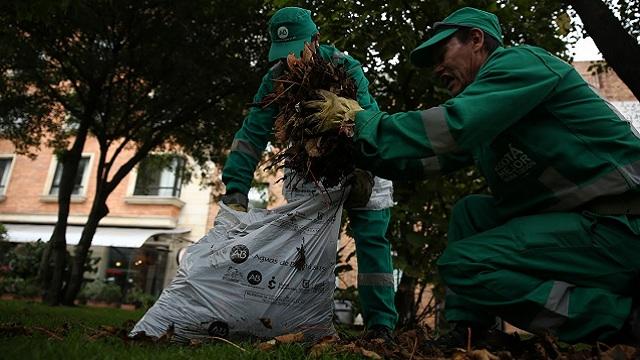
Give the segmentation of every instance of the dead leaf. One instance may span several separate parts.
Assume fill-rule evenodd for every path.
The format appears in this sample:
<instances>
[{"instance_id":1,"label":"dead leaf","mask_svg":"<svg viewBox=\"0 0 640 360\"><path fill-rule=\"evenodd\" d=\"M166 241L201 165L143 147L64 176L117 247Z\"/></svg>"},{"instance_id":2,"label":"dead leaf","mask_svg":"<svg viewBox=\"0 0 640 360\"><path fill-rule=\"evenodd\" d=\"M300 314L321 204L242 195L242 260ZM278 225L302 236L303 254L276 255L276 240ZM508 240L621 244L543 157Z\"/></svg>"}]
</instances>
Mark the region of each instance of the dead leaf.
<instances>
[{"instance_id":1,"label":"dead leaf","mask_svg":"<svg viewBox=\"0 0 640 360\"><path fill-rule=\"evenodd\" d=\"M309 356L313 358L321 357L322 355L328 351L333 350L334 347L334 343L326 342L322 342L324 343L318 343L312 346L309 351Z\"/></svg>"},{"instance_id":2,"label":"dead leaf","mask_svg":"<svg viewBox=\"0 0 640 360\"><path fill-rule=\"evenodd\" d=\"M363 348L360 348L361 352L362 355L370 359L378 360L383 358L382 357L376 353L372 351L367 350Z\"/></svg>"},{"instance_id":3,"label":"dead leaf","mask_svg":"<svg viewBox=\"0 0 640 360\"><path fill-rule=\"evenodd\" d=\"M339 350L349 352L355 354L360 354L366 357L367 358L377 360L381 360L382 358L380 355L375 352L367 350L353 343L341 346Z\"/></svg>"},{"instance_id":4,"label":"dead leaf","mask_svg":"<svg viewBox=\"0 0 640 360\"><path fill-rule=\"evenodd\" d=\"M158 338L156 342L161 343L166 343L170 342L173 337L175 333L175 327L173 323L168 327L168 328L166 332Z\"/></svg>"},{"instance_id":5,"label":"dead leaf","mask_svg":"<svg viewBox=\"0 0 640 360\"><path fill-rule=\"evenodd\" d=\"M454 353L451 359L454 360L500 360L499 357L489 352L488 350L484 349L475 350L467 351L460 349Z\"/></svg>"},{"instance_id":6,"label":"dead leaf","mask_svg":"<svg viewBox=\"0 0 640 360\"><path fill-rule=\"evenodd\" d=\"M262 325L269 329L272 329L272 322L270 318L259 318L260 322L261 320Z\"/></svg>"},{"instance_id":7,"label":"dead leaf","mask_svg":"<svg viewBox=\"0 0 640 360\"><path fill-rule=\"evenodd\" d=\"M640 351L636 348L631 346L623 345L617 345L602 353L601 352L600 358L603 360L628 360L637 359L640 355Z\"/></svg>"},{"instance_id":8,"label":"dead leaf","mask_svg":"<svg viewBox=\"0 0 640 360\"><path fill-rule=\"evenodd\" d=\"M197 339L191 339L189 343L189 346L195 348L201 347L200 346L204 343L201 340Z\"/></svg>"},{"instance_id":9,"label":"dead leaf","mask_svg":"<svg viewBox=\"0 0 640 360\"><path fill-rule=\"evenodd\" d=\"M304 334L301 332L297 332L299 333L294 333L277 336L274 339L279 343L285 344L288 343L293 343L302 342L304 339Z\"/></svg>"},{"instance_id":10,"label":"dead leaf","mask_svg":"<svg viewBox=\"0 0 640 360\"><path fill-rule=\"evenodd\" d=\"M273 339L271 340L259 343L256 347L258 350L263 351L268 351L274 348L275 348L277 343L275 339Z\"/></svg>"}]
</instances>

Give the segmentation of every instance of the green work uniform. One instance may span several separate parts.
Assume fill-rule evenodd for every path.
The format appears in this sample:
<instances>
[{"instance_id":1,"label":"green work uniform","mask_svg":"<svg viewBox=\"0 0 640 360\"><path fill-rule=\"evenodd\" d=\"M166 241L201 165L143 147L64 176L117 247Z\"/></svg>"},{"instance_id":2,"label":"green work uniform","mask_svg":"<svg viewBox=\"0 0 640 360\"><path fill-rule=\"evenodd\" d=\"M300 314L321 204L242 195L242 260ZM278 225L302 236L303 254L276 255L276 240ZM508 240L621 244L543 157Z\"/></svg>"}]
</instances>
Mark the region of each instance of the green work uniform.
<instances>
[{"instance_id":1,"label":"green work uniform","mask_svg":"<svg viewBox=\"0 0 640 360\"><path fill-rule=\"evenodd\" d=\"M379 207L348 210L349 218L356 244L356 254L358 262L358 291L363 313L366 326L381 325L394 329L397 320L397 314L394 303L394 286L390 244L386 236L390 215L391 197L386 201L375 201ZM248 193L255 169L262 153L272 136L274 123L278 110L275 105L264 108L252 107L241 128L236 134L222 176L227 192ZM378 105L368 91L369 82L365 77L359 62L331 46L321 45L319 51L322 58L336 64L344 64L346 70L357 86L357 100L363 109L379 111ZM265 96L273 91L273 80L282 73L284 65L279 62L266 73L253 102L258 104ZM391 186L389 181L387 186Z\"/></svg>"},{"instance_id":2,"label":"green work uniform","mask_svg":"<svg viewBox=\"0 0 640 360\"><path fill-rule=\"evenodd\" d=\"M466 321L489 324L495 314L518 326L535 332L553 331L563 340L605 339L621 328L630 311L633 282L640 271L640 216L623 214L607 216L583 210L592 199L640 192L640 137L632 125L590 87L570 65L542 49L528 46L495 49L479 70L476 79L458 95L438 107L391 115L374 111L360 111L356 117L356 140L361 150L361 166L391 178L435 176L475 162L487 180L493 196L472 196L464 199L454 208L449 231L449 244L438 263L443 280L452 291L447 297L446 317L451 321Z\"/></svg>"}]
</instances>

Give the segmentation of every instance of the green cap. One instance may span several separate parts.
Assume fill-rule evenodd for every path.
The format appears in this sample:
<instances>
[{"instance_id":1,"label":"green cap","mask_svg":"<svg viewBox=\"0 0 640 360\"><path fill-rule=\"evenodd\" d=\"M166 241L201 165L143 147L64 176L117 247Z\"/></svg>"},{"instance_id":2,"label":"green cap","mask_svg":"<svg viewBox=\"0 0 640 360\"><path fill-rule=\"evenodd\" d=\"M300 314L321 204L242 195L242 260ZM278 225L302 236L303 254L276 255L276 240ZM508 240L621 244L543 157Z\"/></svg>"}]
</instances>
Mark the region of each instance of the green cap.
<instances>
[{"instance_id":1,"label":"green cap","mask_svg":"<svg viewBox=\"0 0 640 360\"><path fill-rule=\"evenodd\" d=\"M296 7L286 7L277 11L271 18L268 25L268 29L271 40L271 47L268 56L270 61L288 57L289 52L299 57L305 42L310 42L314 35L318 33L318 28L311 18L311 11Z\"/></svg>"},{"instance_id":2,"label":"green cap","mask_svg":"<svg viewBox=\"0 0 640 360\"><path fill-rule=\"evenodd\" d=\"M496 39L502 47L503 43L501 28L497 16L491 13L470 7L464 7L454 12L440 22L434 23L433 30L435 31L434 35L411 52L411 62L418 67L423 67L430 66L432 61L431 55L434 45L447 38L457 31L459 27L477 28Z\"/></svg>"}]
</instances>

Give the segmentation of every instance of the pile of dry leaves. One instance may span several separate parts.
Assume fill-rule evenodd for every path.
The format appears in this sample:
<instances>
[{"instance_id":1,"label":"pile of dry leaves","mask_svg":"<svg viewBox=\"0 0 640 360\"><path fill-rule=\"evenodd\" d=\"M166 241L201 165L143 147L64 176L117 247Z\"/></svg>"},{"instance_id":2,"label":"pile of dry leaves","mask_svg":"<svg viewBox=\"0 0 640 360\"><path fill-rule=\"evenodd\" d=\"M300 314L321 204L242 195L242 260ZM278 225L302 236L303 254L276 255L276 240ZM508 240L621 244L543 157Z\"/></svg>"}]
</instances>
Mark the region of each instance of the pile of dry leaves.
<instances>
[{"instance_id":1,"label":"pile of dry leaves","mask_svg":"<svg viewBox=\"0 0 640 360\"><path fill-rule=\"evenodd\" d=\"M357 92L356 87L343 65L335 65L328 61L324 60L313 45L306 44L300 59L290 54L286 60L286 68L282 75L274 79L274 92L266 96L259 105L264 107L276 104L279 110L275 123L275 134L277 145L282 150L269 160L268 167L277 168L285 166L295 171L302 180L322 185L327 188L337 185L347 175L353 171L353 155L354 147L351 137L353 133L353 124L346 124L340 128L319 133L320 124L303 105L307 101L319 99L315 92L320 89L331 91L340 96L355 99Z\"/></svg>"}]
</instances>

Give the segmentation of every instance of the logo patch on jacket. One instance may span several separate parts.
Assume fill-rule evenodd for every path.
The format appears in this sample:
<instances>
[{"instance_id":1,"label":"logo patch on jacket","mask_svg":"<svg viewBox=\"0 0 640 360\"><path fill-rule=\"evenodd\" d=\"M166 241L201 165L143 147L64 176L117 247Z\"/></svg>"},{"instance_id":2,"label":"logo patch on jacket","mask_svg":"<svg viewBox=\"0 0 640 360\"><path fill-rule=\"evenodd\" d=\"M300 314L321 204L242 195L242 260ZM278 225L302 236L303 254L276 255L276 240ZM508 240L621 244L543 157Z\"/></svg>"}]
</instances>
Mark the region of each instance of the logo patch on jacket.
<instances>
[{"instance_id":1,"label":"logo patch on jacket","mask_svg":"<svg viewBox=\"0 0 640 360\"><path fill-rule=\"evenodd\" d=\"M508 146L509 149L496 164L494 168L497 175L505 182L510 182L524 174L535 166L536 162L529 157L526 153L510 144Z\"/></svg>"}]
</instances>

